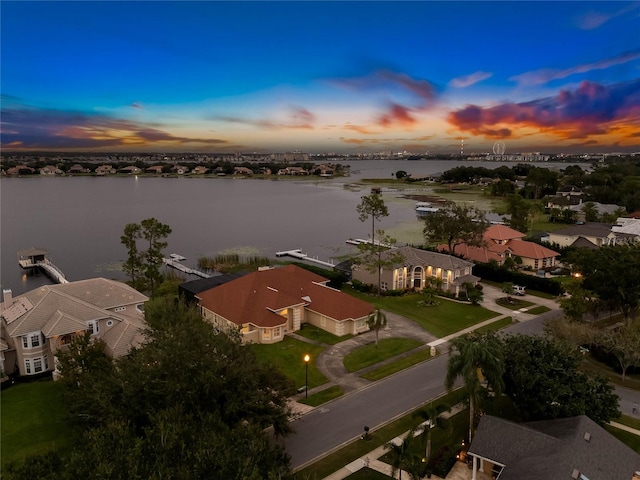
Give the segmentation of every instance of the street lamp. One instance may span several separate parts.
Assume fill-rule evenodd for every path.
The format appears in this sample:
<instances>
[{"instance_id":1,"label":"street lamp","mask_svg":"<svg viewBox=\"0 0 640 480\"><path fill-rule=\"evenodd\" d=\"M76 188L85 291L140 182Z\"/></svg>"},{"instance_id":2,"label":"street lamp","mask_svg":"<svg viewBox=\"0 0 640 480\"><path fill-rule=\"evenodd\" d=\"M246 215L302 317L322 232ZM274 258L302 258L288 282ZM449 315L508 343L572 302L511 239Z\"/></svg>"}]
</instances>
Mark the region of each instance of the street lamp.
<instances>
[{"instance_id":1,"label":"street lamp","mask_svg":"<svg viewBox=\"0 0 640 480\"><path fill-rule=\"evenodd\" d=\"M310 355L306 354L304 357L305 367L305 398L308 398L308 367L310 359Z\"/></svg>"}]
</instances>

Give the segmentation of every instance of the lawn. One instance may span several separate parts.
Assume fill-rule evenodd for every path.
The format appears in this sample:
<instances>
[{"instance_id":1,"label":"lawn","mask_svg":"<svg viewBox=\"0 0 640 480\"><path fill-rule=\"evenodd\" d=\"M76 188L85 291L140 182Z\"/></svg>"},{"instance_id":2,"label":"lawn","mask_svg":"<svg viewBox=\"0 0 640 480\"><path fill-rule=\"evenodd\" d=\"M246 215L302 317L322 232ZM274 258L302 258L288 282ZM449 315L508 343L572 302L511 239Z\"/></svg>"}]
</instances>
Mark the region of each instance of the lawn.
<instances>
[{"instance_id":1,"label":"lawn","mask_svg":"<svg viewBox=\"0 0 640 480\"><path fill-rule=\"evenodd\" d=\"M426 298L420 294L410 294L398 297L374 297L358 292L351 288L345 288L344 291L386 310L402 315L417 322L427 331L438 337L443 337L499 315L499 314L481 307L452 301L438 297L439 306L419 306L419 302Z\"/></svg>"},{"instance_id":2,"label":"lawn","mask_svg":"<svg viewBox=\"0 0 640 480\"><path fill-rule=\"evenodd\" d=\"M430 349L421 349L416 352L398 359L373 370L369 371L360 377L373 381L379 380L393 374L417 364L435 357L431 357Z\"/></svg>"},{"instance_id":3,"label":"lawn","mask_svg":"<svg viewBox=\"0 0 640 480\"><path fill-rule=\"evenodd\" d=\"M344 477L350 480L388 480L390 477L382 473L372 469L365 467L348 476Z\"/></svg>"},{"instance_id":4,"label":"lawn","mask_svg":"<svg viewBox=\"0 0 640 480\"><path fill-rule=\"evenodd\" d=\"M609 381L614 384L620 385L631 389L640 391L640 375L636 374L631 375L627 374L624 382L623 382L620 374L609 366L596 360L590 355L585 355L580 365L580 370L591 375L599 375L604 377Z\"/></svg>"},{"instance_id":5,"label":"lawn","mask_svg":"<svg viewBox=\"0 0 640 480\"><path fill-rule=\"evenodd\" d=\"M605 425L604 428L619 440L628 446L633 450L638 453L640 453L640 437L630 432L613 427L609 425Z\"/></svg>"},{"instance_id":6,"label":"lawn","mask_svg":"<svg viewBox=\"0 0 640 480\"><path fill-rule=\"evenodd\" d=\"M1 450L2 464L21 459L29 455L43 453L49 450L57 450L62 451L70 446L70 428L67 424L65 418L66 413L62 397L62 384L51 381L41 381L16 385L2 391L1 426Z\"/></svg>"},{"instance_id":7,"label":"lawn","mask_svg":"<svg viewBox=\"0 0 640 480\"><path fill-rule=\"evenodd\" d=\"M302 336L308 339L329 345L333 345L340 342L347 340L353 337L353 335L346 335L339 337L328 332L313 325L309 324L302 324L300 330L295 333Z\"/></svg>"},{"instance_id":8,"label":"lawn","mask_svg":"<svg viewBox=\"0 0 640 480\"><path fill-rule=\"evenodd\" d=\"M400 354L414 349L422 345L420 341L408 338L390 338L379 340L377 347L375 342L360 347L352 351L345 356L343 361L346 369L350 372L354 372L388 359Z\"/></svg>"},{"instance_id":9,"label":"lawn","mask_svg":"<svg viewBox=\"0 0 640 480\"><path fill-rule=\"evenodd\" d=\"M496 331L505 328L513 323L512 317L505 317L495 321L491 323L479 328L474 331L481 334L491 331Z\"/></svg>"},{"instance_id":10,"label":"lawn","mask_svg":"<svg viewBox=\"0 0 640 480\"><path fill-rule=\"evenodd\" d=\"M336 385L311 395L298 401L301 403L311 406L317 406L339 397L344 394L339 386Z\"/></svg>"},{"instance_id":11,"label":"lawn","mask_svg":"<svg viewBox=\"0 0 640 480\"><path fill-rule=\"evenodd\" d=\"M513 310L518 310L522 308L530 307L536 304L511 296L509 302L508 297L503 297L496 300L496 303L501 306Z\"/></svg>"},{"instance_id":12,"label":"lawn","mask_svg":"<svg viewBox=\"0 0 640 480\"><path fill-rule=\"evenodd\" d=\"M312 344L298 340L289 336L285 336L284 340L275 344L268 345L262 344L252 344L248 347L253 349L260 361L268 362L277 366L286 376L294 381L297 389L305 385L305 368L304 355L309 354L311 358L308 366L309 388L321 385L328 381L317 368L315 361L319 355L324 349L324 347Z\"/></svg>"}]
</instances>

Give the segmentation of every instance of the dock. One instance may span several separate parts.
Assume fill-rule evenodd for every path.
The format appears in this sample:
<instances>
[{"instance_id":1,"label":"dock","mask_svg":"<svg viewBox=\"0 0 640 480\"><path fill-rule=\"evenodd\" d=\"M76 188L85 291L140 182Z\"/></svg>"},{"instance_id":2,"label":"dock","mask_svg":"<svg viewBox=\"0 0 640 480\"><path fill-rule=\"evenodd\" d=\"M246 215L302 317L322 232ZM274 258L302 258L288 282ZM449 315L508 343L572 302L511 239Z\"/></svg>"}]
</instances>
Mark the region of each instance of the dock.
<instances>
[{"instance_id":1,"label":"dock","mask_svg":"<svg viewBox=\"0 0 640 480\"><path fill-rule=\"evenodd\" d=\"M276 257L287 256L314 263L324 266L334 268L335 264L331 262L327 262L314 257L311 257L304 253L303 253L301 249L294 249L296 250L291 250L276 252Z\"/></svg>"},{"instance_id":2,"label":"dock","mask_svg":"<svg viewBox=\"0 0 640 480\"><path fill-rule=\"evenodd\" d=\"M195 269L186 266L179 262L186 260L186 257L178 254L170 254L169 258L163 258L163 263L166 265L186 274L193 275L203 278L211 278L211 275Z\"/></svg>"},{"instance_id":3,"label":"dock","mask_svg":"<svg viewBox=\"0 0 640 480\"><path fill-rule=\"evenodd\" d=\"M38 248L32 247L32 248L21 250L17 252L19 265L24 269L38 268L44 272L50 279L59 284L64 284L69 283L61 269L52 263L47 256L48 255L48 251L42 248Z\"/></svg>"}]
</instances>

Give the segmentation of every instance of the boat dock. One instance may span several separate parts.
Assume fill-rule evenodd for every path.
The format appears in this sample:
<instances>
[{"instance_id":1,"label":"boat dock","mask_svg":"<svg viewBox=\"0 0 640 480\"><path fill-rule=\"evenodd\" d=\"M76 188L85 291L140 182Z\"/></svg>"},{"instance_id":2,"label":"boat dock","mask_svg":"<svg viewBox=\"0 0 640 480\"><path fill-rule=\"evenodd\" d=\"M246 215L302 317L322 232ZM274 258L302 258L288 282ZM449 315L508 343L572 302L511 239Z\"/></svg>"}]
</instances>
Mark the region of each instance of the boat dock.
<instances>
[{"instance_id":1,"label":"boat dock","mask_svg":"<svg viewBox=\"0 0 640 480\"><path fill-rule=\"evenodd\" d=\"M47 258L48 252L46 249L32 247L32 248L21 250L17 252L19 265L24 269L37 268L41 269L50 279L57 283L62 284L69 283L64 273Z\"/></svg>"},{"instance_id":2,"label":"boat dock","mask_svg":"<svg viewBox=\"0 0 640 480\"><path fill-rule=\"evenodd\" d=\"M287 256L314 263L324 266L334 268L335 264L331 262L322 261L317 258L311 257L304 253L303 253L301 249L292 250L276 252L276 257Z\"/></svg>"},{"instance_id":3,"label":"boat dock","mask_svg":"<svg viewBox=\"0 0 640 480\"><path fill-rule=\"evenodd\" d=\"M170 254L169 258L163 258L163 263L168 266L176 269L184 273L197 276L203 278L211 278L211 275L205 273L195 269L186 266L179 262L186 260L186 257L176 254Z\"/></svg>"}]
</instances>

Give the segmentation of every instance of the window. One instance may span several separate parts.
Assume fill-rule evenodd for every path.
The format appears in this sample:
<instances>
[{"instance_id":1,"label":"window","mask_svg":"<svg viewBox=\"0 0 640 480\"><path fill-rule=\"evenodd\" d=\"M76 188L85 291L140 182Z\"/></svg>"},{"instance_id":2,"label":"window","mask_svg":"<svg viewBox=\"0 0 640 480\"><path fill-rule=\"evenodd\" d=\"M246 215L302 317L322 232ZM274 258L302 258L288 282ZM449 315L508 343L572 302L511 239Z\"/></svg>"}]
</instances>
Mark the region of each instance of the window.
<instances>
[{"instance_id":1,"label":"window","mask_svg":"<svg viewBox=\"0 0 640 480\"><path fill-rule=\"evenodd\" d=\"M31 362L29 359L25 359L25 370L26 374L31 374Z\"/></svg>"},{"instance_id":2,"label":"window","mask_svg":"<svg viewBox=\"0 0 640 480\"><path fill-rule=\"evenodd\" d=\"M95 335L95 334L99 333L99 321L97 320L92 320L87 323L88 327L87 329L91 332L91 335Z\"/></svg>"},{"instance_id":3,"label":"window","mask_svg":"<svg viewBox=\"0 0 640 480\"><path fill-rule=\"evenodd\" d=\"M40 346L40 340L41 340L39 332L34 334L31 334L30 337L31 348L37 347Z\"/></svg>"},{"instance_id":4,"label":"window","mask_svg":"<svg viewBox=\"0 0 640 480\"><path fill-rule=\"evenodd\" d=\"M120 306L122 307L117 307L113 310L116 312L119 312L127 310L125 306Z\"/></svg>"},{"instance_id":5,"label":"window","mask_svg":"<svg viewBox=\"0 0 640 480\"><path fill-rule=\"evenodd\" d=\"M42 372L43 369L42 358L35 358L33 361L34 372L37 373L38 373Z\"/></svg>"},{"instance_id":6,"label":"window","mask_svg":"<svg viewBox=\"0 0 640 480\"><path fill-rule=\"evenodd\" d=\"M29 348L28 337L29 336L24 336L22 337L23 343L23 348Z\"/></svg>"},{"instance_id":7,"label":"window","mask_svg":"<svg viewBox=\"0 0 640 480\"><path fill-rule=\"evenodd\" d=\"M382 282L381 283L381 290L383 291L387 291L388 289L388 283L384 281Z\"/></svg>"},{"instance_id":8,"label":"window","mask_svg":"<svg viewBox=\"0 0 640 480\"><path fill-rule=\"evenodd\" d=\"M46 339L41 332L32 332L22 337L22 345L24 349L29 349L39 347L46 344Z\"/></svg>"}]
</instances>

